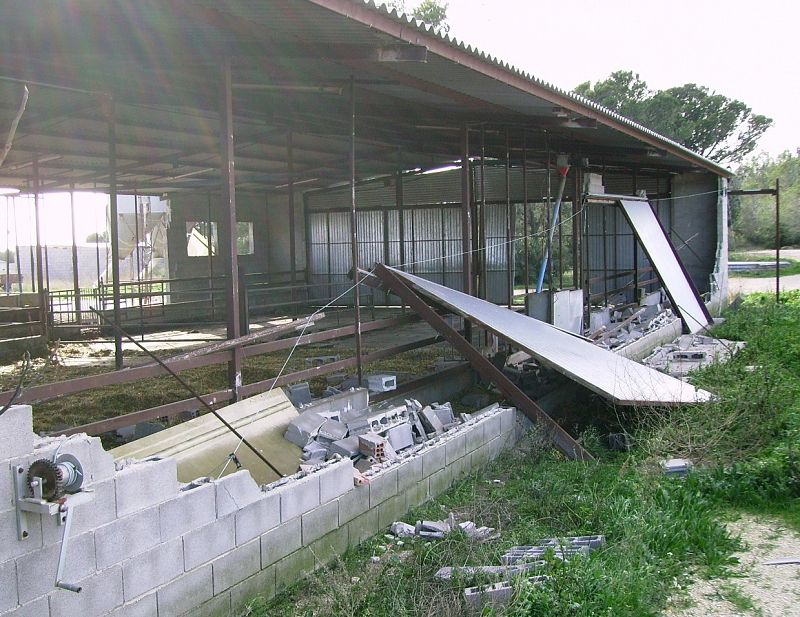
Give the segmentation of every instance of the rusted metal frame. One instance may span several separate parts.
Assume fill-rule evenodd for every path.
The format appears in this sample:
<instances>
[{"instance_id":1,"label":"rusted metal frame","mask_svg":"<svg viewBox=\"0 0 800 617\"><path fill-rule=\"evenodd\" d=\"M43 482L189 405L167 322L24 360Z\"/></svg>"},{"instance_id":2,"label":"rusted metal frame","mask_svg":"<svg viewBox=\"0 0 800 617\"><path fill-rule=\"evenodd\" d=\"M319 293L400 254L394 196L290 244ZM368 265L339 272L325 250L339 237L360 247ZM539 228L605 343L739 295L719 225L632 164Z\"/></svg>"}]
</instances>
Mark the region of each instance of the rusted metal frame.
<instances>
[{"instance_id":1,"label":"rusted metal frame","mask_svg":"<svg viewBox=\"0 0 800 617\"><path fill-rule=\"evenodd\" d=\"M71 232L72 243L71 248L71 252L73 276L73 290L75 301L75 314L76 322L80 324L82 320L81 311L81 303L78 260L78 254L76 236L75 214L74 191L74 187L70 187L70 210Z\"/></svg>"},{"instance_id":2,"label":"rusted metal frame","mask_svg":"<svg viewBox=\"0 0 800 617\"><path fill-rule=\"evenodd\" d=\"M506 216L506 249L507 271L507 302L509 310L513 307L514 289L514 257L515 253L514 248L515 244L514 233L512 218L512 206L510 196L510 160L509 137L509 129L505 128L505 135L504 170L504 181Z\"/></svg>"},{"instance_id":3,"label":"rusted metal frame","mask_svg":"<svg viewBox=\"0 0 800 617\"><path fill-rule=\"evenodd\" d=\"M526 299L530 292L529 244L529 237L530 233L529 229L528 210L528 189L527 166L527 131L523 128L522 137L522 180L523 202L523 241L524 263L525 293Z\"/></svg>"},{"instance_id":4,"label":"rusted metal frame","mask_svg":"<svg viewBox=\"0 0 800 617\"><path fill-rule=\"evenodd\" d=\"M221 63L220 78L220 103L219 118L221 167L220 172L222 181L221 192L221 226L220 243L222 247L223 262L228 268L226 279L226 301L227 339L237 339L241 334L239 295L238 255L236 238L237 230L235 192L233 107L231 67L230 58L225 57ZM242 381L242 358L240 349L234 349L228 367L228 384L234 395L234 400L238 400Z\"/></svg>"},{"instance_id":5,"label":"rusted metal frame","mask_svg":"<svg viewBox=\"0 0 800 617\"><path fill-rule=\"evenodd\" d=\"M43 257L42 246L40 204L40 180L39 175L38 156L33 163L34 216L35 228L36 278L38 291L39 315L39 320L41 324L41 333L47 341L49 337L48 324L48 309L47 292L44 286Z\"/></svg>"},{"instance_id":6,"label":"rusted metal frame","mask_svg":"<svg viewBox=\"0 0 800 617\"><path fill-rule=\"evenodd\" d=\"M560 451L569 458L581 460L593 460L592 456L561 427L542 409L523 392L454 329L410 288L392 272L382 265L377 263L374 273L392 292L401 297L427 322L463 355L483 378L493 383L506 396L530 419L543 427Z\"/></svg>"},{"instance_id":7,"label":"rusted metal frame","mask_svg":"<svg viewBox=\"0 0 800 617\"><path fill-rule=\"evenodd\" d=\"M582 242L581 225L581 214L580 210L581 206L580 191L581 184L580 175L580 170L578 166L573 166L573 191L572 228L572 253L573 269L572 289L578 289L583 288L580 279L580 255Z\"/></svg>"},{"instance_id":8,"label":"rusted metal frame","mask_svg":"<svg viewBox=\"0 0 800 617\"><path fill-rule=\"evenodd\" d=\"M462 256L462 284L464 293L473 295L471 267L471 252L472 248L471 239L471 214L469 140L469 127L465 124L462 128L461 144L461 226L462 244L461 248Z\"/></svg>"},{"instance_id":9,"label":"rusted metal frame","mask_svg":"<svg viewBox=\"0 0 800 617\"><path fill-rule=\"evenodd\" d=\"M304 381L359 366L359 358L353 357L346 359L284 375L279 377L248 384L242 388L245 396L250 396L281 386L300 381ZM390 348L380 350L368 353L361 357L360 363L367 364L379 360L396 356L398 354L418 349L442 342L443 338L439 336L434 336Z\"/></svg>"},{"instance_id":10,"label":"rusted metal frame","mask_svg":"<svg viewBox=\"0 0 800 617\"><path fill-rule=\"evenodd\" d=\"M360 302L360 280L358 260L358 224L356 194L356 103L355 80L351 75L350 86L350 105L349 109L350 133L349 167L350 175L350 200L351 252L353 279L354 317L356 364L358 384L361 384L363 376L362 355L362 340Z\"/></svg>"},{"instance_id":11,"label":"rusted metal frame","mask_svg":"<svg viewBox=\"0 0 800 617\"><path fill-rule=\"evenodd\" d=\"M113 322L118 328L121 322L119 252L118 196L117 189L117 151L116 128L115 102L112 97L108 97L106 101L107 126L108 134L108 164L110 215L110 233L111 257L113 316ZM115 369L120 370L123 366L122 336L116 330L114 336L115 360Z\"/></svg>"},{"instance_id":12,"label":"rusted metal frame","mask_svg":"<svg viewBox=\"0 0 800 617\"><path fill-rule=\"evenodd\" d=\"M633 249L634 290L634 301L640 300L637 296L639 287L639 251L638 242L635 231L632 228L631 232ZM633 190L633 194L638 196L638 178L637 169L632 169Z\"/></svg>"},{"instance_id":13,"label":"rusted metal frame","mask_svg":"<svg viewBox=\"0 0 800 617\"><path fill-rule=\"evenodd\" d=\"M287 132L286 140L287 158L287 185L289 225L289 252L291 271L290 279L293 284L296 280L296 240L295 235L296 231L295 212L295 196L294 155L293 130L291 127Z\"/></svg>"},{"instance_id":14,"label":"rusted metal frame","mask_svg":"<svg viewBox=\"0 0 800 617\"><path fill-rule=\"evenodd\" d=\"M480 276L478 296L484 299L488 299L488 253L486 227L486 219L487 215L486 210L487 205L486 194L486 167L485 163L486 151L486 143L485 139L486 135L485 125L481 125L481 170L480 191L481 197L480 204L479 227L480 228L478 241L480 246L479 257L480 261L479 276Z\"/></svg>"},{"instance_id":15,"label":"rusted metal frame","mask_svg":"<svg viewBox=\"0 0 800 617\"><path fill-rule=\"evenodd\" d=\"M129 383L152 377L162 376L164 373L159 366L151 364L127 369L26 388L17 401L21 403L32 403L45 401L101 387ZM354 326L345 327L308 334L302 336L251 345L243 348L242 357L250 357L287 349L297 346L308 345L354 335ZM230 353L223 350L212 354L178 361L166 360L172 370L181 371L227 362L230 358ZM367 332L405 325L420 320L415 314L371 322L363 324L362 331ZM0 392L0 404L6 404L13 393L12 391Z\"/></svg>"},{"instance_id":16,"label":"rusted metal frame","mask_svg":"<svg viewBox=\"0 0 800 617\"><path fill-rule=\"evenodd\" d=\"M428 34L418 28L411 27L366 5L354 5L351 0L308 0L314 4L326 8L363 25L386 33L405 42L428 47L429 55L437 55L472 70L585 117L593 119L622 133L684 159L688 159L700 166L715 173L730 177L730 171L703 158L678 145L659 138L630 124L612 112L605 112L591 104L584 104L567 95L555 91L507 68L479 57L474 53L459 48L433 34Z\"/></svg>"},{"instance_id":17,"label":"rusted metal frame","mask_svg":"<svg viewBox=\"0 0 800 617\"><path fill-rule=\"evenodd\" d=\"M92 435L96 435L133 425L137 423L162 417L171 417L184 412L197 410L199 401L195 399L186 399L171 403L75 427L65 430L59 430L57 434L67 434L86 433ZM349 358L344 360L281 376L279 379L270 379L243 386L242 391L243 395L250 396L284 385L317 377L354 367L356 358ZM432 337L390 349L374 352L365 356L364 361L373 361L440 342L442 337ZM231 390L227 389L200 396L206 403L213 405L230 401L233 397Z\"/></svg>"}]
</instances>

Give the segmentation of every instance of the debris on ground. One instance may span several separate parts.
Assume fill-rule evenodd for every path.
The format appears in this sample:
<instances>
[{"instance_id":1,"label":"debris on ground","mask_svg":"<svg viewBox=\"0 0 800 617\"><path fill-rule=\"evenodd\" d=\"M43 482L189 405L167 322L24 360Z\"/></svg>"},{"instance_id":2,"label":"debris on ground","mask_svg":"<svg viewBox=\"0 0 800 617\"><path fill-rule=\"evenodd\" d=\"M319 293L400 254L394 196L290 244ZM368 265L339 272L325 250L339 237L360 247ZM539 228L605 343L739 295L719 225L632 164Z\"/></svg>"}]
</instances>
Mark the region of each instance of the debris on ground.
<instances>
[{"instance_id":1,"label":"debris on ground","mask_svg":"<svg viewBox=\"0 0 800 617\"><path fill-rule=\"evenodd\" d=\"M450 533L461 533L474 540L481 542L495 539L499 537L494 528L483 526L478 526L471 521L456 522L454 514L450 513L447 520L431 521L427 520L417 521L414 526L401 521L395 522L390 526L390 531L395 537L402 538L417 537L428 540L444 539Z\"/></svg>"},{"instance_id":2,"label":"debris on ground","mask_svg":"<svg viewBox=\"0 0 800 617\"><path fill-rule=\"evenodd\" d=\"M693 463L689 460L680 458L674 458L661 461L660 464L663 470L664 475L669 476L686 477L693 467Z\"/></svg>"},{"instance_id":3,"label":"debris on ground","mask_svg":"<svg viewBox=\"0 0 800 617\"><path fill-rule=\"evenodd\" d=\"M641 362L645 365L678 378L684 379L693 371L713 363L721 363L727 361L746 346L744 342L713 338L709 336L688 334L681 336L670 344L658 347L646 358Z\"/></svg>"},{"instance_id":4,"label":"debris on ground","mask_svg":"<svg viewBox=\"0 0 800 617\"><path fill-rule=\"evenodd\" d=\"M549 538L541 539L529 546L515 546L502 555L500 566L480 566L450 567L442 568L436 572L435 577L444 580L451 580L457 577L465 578L476 575L508 577L510 579L490 584L464 588L464 599L470 610L477 614L485 607L496 608L508 604L513 597L514 589L511 577L527 574L546 567L548 562L543 557L547 555L553 555L557 558L565 561L575 555L584 555L605 545L605 537L600 535L559 538ZM540 585L551 578L545 575L536 575L527 578L531 584Z\"/></svg>"}]
</instances>

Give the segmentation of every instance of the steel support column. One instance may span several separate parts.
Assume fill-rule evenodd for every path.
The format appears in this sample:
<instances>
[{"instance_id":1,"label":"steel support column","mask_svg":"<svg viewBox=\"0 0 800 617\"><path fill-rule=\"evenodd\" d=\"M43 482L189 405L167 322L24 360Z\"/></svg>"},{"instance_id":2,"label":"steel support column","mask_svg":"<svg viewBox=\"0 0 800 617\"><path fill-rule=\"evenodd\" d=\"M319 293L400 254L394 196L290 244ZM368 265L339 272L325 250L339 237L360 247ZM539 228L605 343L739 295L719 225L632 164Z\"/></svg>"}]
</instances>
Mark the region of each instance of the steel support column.
<instances>
[{"instance_id":1,"label":"steel support column","mask_svg":"<svg viewBox=\"0 0 800 617\"><path fill-rule=\"evenodd\" d=\"M290 270L290 279L292 283L296 282L296 244L295 197L294 158L293 137L293 130L290 128L287 133L287 170L288 174L287 185L288 200L289 234Z\"/></svg>"},{"instance_id":2,"label":"steel support column","mask_svg":"<svg viewBox=\"0 0 800 617\"><path fill-rule=\"evenodd\" d=\"M350 85L350 107L349 111L350 119L350 142L349 163L350 167L351 243L351 253L354 285L353 290L354 304L355 338L356 364L358 383L361 384L363 375L362 356L362 339L361 326L359 273L358 260L358 226L356 204L356 111L355 80L351 76Z\"/></svg>"},{"instance_id":3,"label":"steel support column","mask_svg":"<svg viewBox=\"0 0 800 617\"><path fill-rule=\"evenodd\" d=\"M36 245L35 249L36 257L36 276L38 295L38 299L40 310L40 321L42 330L42 334L47 341L49 337L48 326L48 316L47 295L44 286L43 260L41 236L40 197L40 180L39 173L38 158L34 158L33 163L34 216L35 224L35 237Z\"/></svg>"},{"instance_id":4,"label":"steel support column","mask_svg":"<svg viewBox=\"0 0 800 617\"><path fill-rule=\"evenodd\" d=\"M780 206L780 181L776 177L775 186L775 244L776 248L775 257L776 279L776 303L780 303L780 249L781 242L780 219L780 214L779 210Z\"/></svg>"},{"instance_id":5,"label":"steel support column","mask_svg":"<svg viewBox=\"0 0 800 617\"><path fill-rule=\"evenodd\" d=\"M462 130L461 177L461 214L463 289L464 293L472 295L473 291L471 265L472 261L471 228L470 186L469 137L469 128L465 125Z\"/></svg>"},{"instance_id":6,"label":"steel support column","mask_svg":"<svg viewBox=\"0 0 800 617\"><path fill-rule=\"evenodd\" d=\"M111 260L113 311L113 322L116 327L114 331L115 361L115 366L117 370L123 369L122 337L118 329L121 325L121 300L120 296L119 245L117 177L116 126L115 102L112 97L108 97L107 101L109 187Z\"/></svg>"},{"instance_id":7,"label":"steel support column","mask_svg":"<svg viewBox=\"0 0 800 617\"><path fill-rule=\"evenodd\" d=\"M234 144L234 138L231 66L229 58L225 58L221 66L220 127L221 183L222 210L220 214L221 228L220 241L224 263L228 267L225 279L227 331L227 339L235 339L241 337L238 260L236 236L237 229L235 195ZM228 364L228 381L234 400L238 400L242 384L242 375L241 371L242 359L241 348L234 348L231 352L231 359Z\"/></svg>"},{"instance_id":8,"label":"steel support column","mask_svg":"<svg viewBox=\"0 0 800 617\"><path fill-rule=\"evenodd\" d=\"M512 206L510 196L510 158L509 135L509 128L505 129L505 165L504 174L506 217L506 244L507 278L507 301L509 310L513 307L514 287L514 235L512 211Z\"/></svg>"},{"instance_id":9,"label":"steel support column","mask_svg":"<svg viewBox=\"0 0 800 617\"><path fill-rule=\"evenodd\" d=\"M75 211L74 204L74 186L70 186L70 208L71 222L72 244L72 259L73 281L73 289L75 305L75 318L77 323L80 324L82 320L81 309L80 283L79 278L78 253L76 239Z\"/></svg>"}]
</instances>

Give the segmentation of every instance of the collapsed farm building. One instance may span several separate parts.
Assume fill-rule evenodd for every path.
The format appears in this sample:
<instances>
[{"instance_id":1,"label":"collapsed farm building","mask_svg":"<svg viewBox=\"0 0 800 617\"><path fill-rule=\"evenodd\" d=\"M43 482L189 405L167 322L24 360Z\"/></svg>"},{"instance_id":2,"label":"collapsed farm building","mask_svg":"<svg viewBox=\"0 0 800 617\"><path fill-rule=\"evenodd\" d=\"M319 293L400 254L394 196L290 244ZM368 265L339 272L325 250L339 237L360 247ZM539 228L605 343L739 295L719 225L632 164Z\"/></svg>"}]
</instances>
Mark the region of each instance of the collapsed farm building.
<instances>
[{"instance_id":1,"label":"collapsed farm building","mask_svg":"<svg viewBox=\"0 0 800 617\"><path fill-rule=\"evenodd\" d=\"M0 301L0 353L11 362L60 341L86 345L108 340L115 370L0 392L0 444L3 535L0 545L0 615L107 615L119 609L169 615L236 612L255 592L269 595L388 525L509 447L534 423L567 458L593 457L556 420L561 392L571 388L613 405L666 406L704 402L714 395L638 361L681 335L702 337L727 298L727 169L607 109L542 81L400 14L359 0L92 3L44 1L7 6L0 24L0 180L7 238ZM181 396L130 412L114 410L35 433L37 404L67 396L78 408L86 392L165 376L215 366L226 367L225 382L195 393L175 382ZM90 197L101 195L103 215L90 243L77 236ZM177 356L155 359L128 351L168 340L183 332ZM56 246L43 232L53 225L71 229L72 242ZM426 354L438 358L435 369L393 360ZM266 356L280 358L274 370L247 369ZM288 363L305 349L303 366Z\"/></svg>"}]
</instances>

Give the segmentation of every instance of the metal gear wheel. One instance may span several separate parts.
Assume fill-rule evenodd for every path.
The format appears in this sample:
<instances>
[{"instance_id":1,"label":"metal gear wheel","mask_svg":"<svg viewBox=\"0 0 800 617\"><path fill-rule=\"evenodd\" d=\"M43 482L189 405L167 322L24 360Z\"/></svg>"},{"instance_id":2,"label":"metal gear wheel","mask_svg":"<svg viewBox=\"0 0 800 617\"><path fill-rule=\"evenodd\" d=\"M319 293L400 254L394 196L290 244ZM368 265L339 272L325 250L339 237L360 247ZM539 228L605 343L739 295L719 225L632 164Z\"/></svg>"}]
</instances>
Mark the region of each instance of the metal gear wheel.
<instances>
[{"instance_id":1,"label":"metal gear wheel","mask_svg":"<svg viewBox=\"0 0 800 617\"><path fill-rule=\"evenodd\" d=\"M32 463L28 471L28 483L31 488L34 477L40 478L42 482L42 495L45 500L50 501L58 500L65 495L63 472L61 468L53 462L47 459L39 459Z\"/></svg>"}]
</instances>

